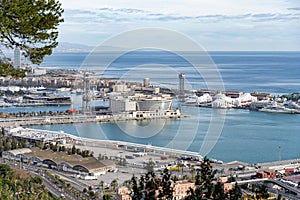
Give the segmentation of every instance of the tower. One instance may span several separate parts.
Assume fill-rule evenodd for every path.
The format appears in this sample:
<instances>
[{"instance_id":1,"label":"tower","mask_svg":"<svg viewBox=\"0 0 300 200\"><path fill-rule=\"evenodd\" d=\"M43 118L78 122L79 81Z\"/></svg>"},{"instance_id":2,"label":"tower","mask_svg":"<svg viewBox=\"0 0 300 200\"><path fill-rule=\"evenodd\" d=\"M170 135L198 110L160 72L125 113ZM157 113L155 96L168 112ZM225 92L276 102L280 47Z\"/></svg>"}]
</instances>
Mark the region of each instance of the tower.
<instances>
[{"instance_id":1,"label":"tower","mask_svg":"<svg viewBox=\"0 0 300 200\"><path fill-rule=\"evenodd\" d=\"M179 76L179 99L182 100L184 99L184 80L185 76L184 73L180 73Z\"/></svg>"},{"instance_id":2,"label":"tower","mask_svg":"<svg viewBox=\"0 0 300 200\"><path fill-rule=\"evenodd\" d=\"M144 78L143 86L147 88L149 88L150 84L150 79L148 78Z\"/></svg>"},{"instance_id":3,"label":"tower","mask_svg":"<svg viewBox=\"0 0 300 200\"><path fill-rule=\"evenodd\" d=\"M21 66L21 52L19 47L16 47L14 51L14 67L16 68L20 68Z\"/></svg>"},{"instance_id":4,"label":"tower","mask_svg":"<svg viewBox=\"0 0 300 200\"><path fill-rule=\"evenodd\" d=\"M91 113L91 103L92 97L90 89L90 81L89 77L88 72L84 72L83 83L83 88L82 105L82 113Z\"/></svg>"}]
</instances>

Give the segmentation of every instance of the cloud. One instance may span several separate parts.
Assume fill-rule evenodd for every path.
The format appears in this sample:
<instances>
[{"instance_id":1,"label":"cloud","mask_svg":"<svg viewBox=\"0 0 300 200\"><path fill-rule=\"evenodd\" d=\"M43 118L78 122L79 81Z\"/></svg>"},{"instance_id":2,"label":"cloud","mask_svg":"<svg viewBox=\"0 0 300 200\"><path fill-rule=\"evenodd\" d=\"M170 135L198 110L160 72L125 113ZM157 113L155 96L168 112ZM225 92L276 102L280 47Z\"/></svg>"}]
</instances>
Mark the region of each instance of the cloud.
<instances>
[{"instance_id":1,"label":"cloud","mask_svg":"<svg viewBox=\"0 0 300 200\"><path fill-rule=\"evenodd\" d=\"M250 13L234 15L223 15L219 14L215 15L188 15L172 14L154 13L147 10L135 9L127 8L117 9L105 7L103 8L98 8L92 11L88 10L70 9L66 9L65 14L66 22L88 23L123 22L131 22L138 23L143 21L162 22L170 22L183 21L200 22L198 21L207 22L211 22L213 23L223 21L245 20L251 22L275 21L294 20L300 20L300 14L292 13L284 14L286 13Z\"/></svg>"},{"instance_id":2,"label":"cloud","mask_svg":"<svg viewBox=\"0 0 300 200\"><path fill-rule=\"evenodd\" d=\"M289 0L247 0L243 1L229 0L220 1L218 0L190 0L186 3L181 0L169 0L163 1L155 0L148 2L137 0L120 1L96 0L91 0L87 1L77 0L72 1L66 0L61 0L65 10L64 16L65 22L60 26L61 40L71 42L74 40L94 45L114 35L127 30L146 27L160 27L175 30L188 35L201 43L208 48L213 47L213 49L241 48L246 49L263 49L261 48L277 49L274 47L289 49L300 49L298 42L300 35L300 9L298 0L293 1Z\"/></svg>"},{"instance_id":3,"label":"cloud","mask_svg":"<svg viewBox=\"0 0 300 200\"><path fill-rule=\"evenodd\" d=\"M125 8L117 9L105 7L103 8L98 8L95 10L103 11L118 12L129 13L127 14L136 13L143 13L147 12L147 11L139 9Z\"/></svg>"},{"instance_id":4,"label":"cloud","mask_svg":"<svg viewBox=\"0 0 300 200\"><path fill-rule=\"evenodd\" d=\"M300 11L300 7L295 7L291 8L286 8L289 10L293 10Z\"/></svg>"}]
</instances>

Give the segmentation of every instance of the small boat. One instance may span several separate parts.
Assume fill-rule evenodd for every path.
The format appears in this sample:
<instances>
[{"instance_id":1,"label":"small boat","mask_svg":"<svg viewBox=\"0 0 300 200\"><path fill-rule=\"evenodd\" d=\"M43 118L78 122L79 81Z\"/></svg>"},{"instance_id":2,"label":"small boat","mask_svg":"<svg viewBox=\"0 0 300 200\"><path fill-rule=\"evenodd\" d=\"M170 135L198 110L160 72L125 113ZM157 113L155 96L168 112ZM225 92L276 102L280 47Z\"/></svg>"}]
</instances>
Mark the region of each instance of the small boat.
<instances>
[{"instance_id":1,"label":"small boat","mask_svg":"<svg viewBox=\"0 0 300 200\"><path fill-rule=\"evenodd\" d=\"M71 88L67 88L63 87L64 88L59 88L58 87L57 92L67 92L71 91Z\"/></svg>"}]
</instances>

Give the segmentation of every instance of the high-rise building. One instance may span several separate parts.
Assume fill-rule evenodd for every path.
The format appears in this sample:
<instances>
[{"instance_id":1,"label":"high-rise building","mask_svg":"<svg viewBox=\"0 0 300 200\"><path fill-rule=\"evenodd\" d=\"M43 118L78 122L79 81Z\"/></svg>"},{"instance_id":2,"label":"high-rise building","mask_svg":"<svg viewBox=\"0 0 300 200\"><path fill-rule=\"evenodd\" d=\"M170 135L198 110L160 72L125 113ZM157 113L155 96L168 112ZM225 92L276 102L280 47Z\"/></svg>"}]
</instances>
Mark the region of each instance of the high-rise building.
<instances>
[{"instance_id":1,"label":"high-rise building","mask_svg":"<svg viewBox=\"0 0 300 200\"><path fill-rule=\"evenodd\" d=\"M148 78L144 78L144 82L143 86L147 88L150 86L150 79Z\"/></svg>"},{"instance_id":2,"label":"high-rise building","mask_svg":"<svg viewBox=\"0 0 300 200\"><path fill-rule=\"evenodd\" d=\"M14 67L16 68L20 68L21 66L21 52L19 47L16 47L14 51Z\"/></svg>"},{"instance_id":3,"label":"high-rise building","mask_svg":"<svg viewBox=\"0 0 300 200\"><path fill-rule=\"evenodd\" d=\"M184 73L180 73L179 76L179 96L184 96L184 80L185 76Z\"/></svg>"}]
</instances>

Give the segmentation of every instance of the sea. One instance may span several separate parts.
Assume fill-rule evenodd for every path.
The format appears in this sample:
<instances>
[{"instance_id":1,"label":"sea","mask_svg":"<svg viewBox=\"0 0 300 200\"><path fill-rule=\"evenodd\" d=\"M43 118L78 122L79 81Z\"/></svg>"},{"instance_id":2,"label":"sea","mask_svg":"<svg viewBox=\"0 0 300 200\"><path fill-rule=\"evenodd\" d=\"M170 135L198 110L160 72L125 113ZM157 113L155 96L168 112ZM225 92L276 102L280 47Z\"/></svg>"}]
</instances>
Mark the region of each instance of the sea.
<instances>
[{"instance_id":1,"label":"sea","mask_svg":"<svg viewBox=\"0 0 300 200\"><path fill-rule=\"evenodd\" d=\"M175 102L173 106L179 108L181 112L188 115L188 117L174 120L158 120L132 121L113 123L91 123L31 126L31 128L62 131L83 137L97 139L117 140L192 151L202 153L209 157L227 162L236 160L251 163L255 163L300 158L300 115L266 113L255 111L233 109L225 110L216 110L208 108L187 107ZM143 78L150 77L150 82L154 87L159 86L172 89L178 88L178 73L185 73L185 87L192 90L200 88L209 89L222 89L249 92L265 92L277 95L300 92L300 52L210 52L201 55L194 52L178 54L170 52L146 51L135 51L116 56L110 53L92 54L82 52L70 53L56 53L45 58L40 67L51 69L72 69L93 70L98 76L118 79L121 81L126 80L143 82ZM0 112L37 111L51 111L67 110L68 106L60 107L16 108L0 108ZM225 116L223 121L220 116Z\"/></svg>"}]
</instances>

